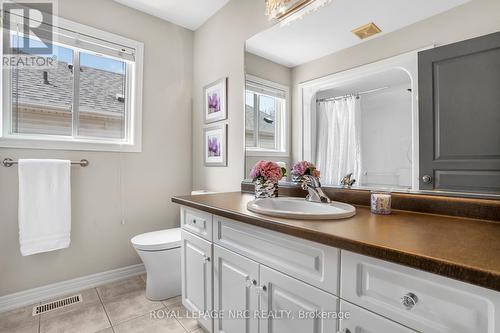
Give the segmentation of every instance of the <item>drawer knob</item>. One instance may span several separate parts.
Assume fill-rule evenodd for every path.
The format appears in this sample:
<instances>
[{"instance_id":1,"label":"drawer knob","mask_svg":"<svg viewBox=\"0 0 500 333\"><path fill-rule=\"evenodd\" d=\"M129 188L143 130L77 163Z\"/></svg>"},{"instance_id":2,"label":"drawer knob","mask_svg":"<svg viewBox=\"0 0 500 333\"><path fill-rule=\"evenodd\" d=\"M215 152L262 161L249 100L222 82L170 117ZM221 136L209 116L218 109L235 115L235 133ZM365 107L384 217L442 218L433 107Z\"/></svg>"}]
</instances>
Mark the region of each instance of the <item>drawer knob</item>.
<instances>
[{"instance_id":1,"label":"drawer knob","mask_svg":"<svg viewBox=\"0 0 500 333\"><path fill-rule=\"evenodd\" d=\"M407 310L411 310L417 303L418 301L418 297L414 294L410 292L409 292L401 298L401 303Z\"/></svg>"},{"instance_id":2,"label":"drawer knob","mask_svg":"<svg viewBox=\"0 0 500 333\"><path fill-rule=\"evenodd\" d=\"M259 286L255 288L256 292L258 295L263 294L265 294L267 291L267 287L266 285L263 285Z\"/></svg>"},{"instance_id":3,"label":"drawer knob","mask_svg":"<svg viewBox=\"0 0 500 333\"><path fill-rule=\"evenodd\" d=\"M193 219L193 224L196 224L197 223L196 219Z\"/></svg>"},{"instance_id":4,"label":"drawer knob","mask_svg":"<svg viewBox=\"0 0 500 333\"><path fill-rule=\"evenodd\" d=\"M205 263L206 262L210 262L210 257L206 256L204 258Z\"/></svg>"},{"instance_id":5,"label":"drawer knob","mask_svg":"<svg viewBox=\"0 0 500 333\"><path fill-rule=\"evenodd\" d=\"M351 333L351 331L347 328L345 328L340 331L337 332L339 333Z\"/></svg>"},{"instance_id":6,"label":"drawer knob","mask_svg":"<svg viewBox=\"0 0 500 333\"><path fill-rule=\"evenodd\" d=\"M427 184L431 184L432 182L432 176L428 175L424 175L422 178L423 183Z\"/></svg>"},{"instance_id":7,"label":"drawer knob","mask_svg":"<svg viewBox=\"0 0 500 333\"><path fill-rule=\"evenodd\" d=\"M250 280L250 279L246 281L246 285L248 289L249 288L253 286L255 286L256 287L258 283L257 280L254 279Z\"/></svg>"}]
</instances>

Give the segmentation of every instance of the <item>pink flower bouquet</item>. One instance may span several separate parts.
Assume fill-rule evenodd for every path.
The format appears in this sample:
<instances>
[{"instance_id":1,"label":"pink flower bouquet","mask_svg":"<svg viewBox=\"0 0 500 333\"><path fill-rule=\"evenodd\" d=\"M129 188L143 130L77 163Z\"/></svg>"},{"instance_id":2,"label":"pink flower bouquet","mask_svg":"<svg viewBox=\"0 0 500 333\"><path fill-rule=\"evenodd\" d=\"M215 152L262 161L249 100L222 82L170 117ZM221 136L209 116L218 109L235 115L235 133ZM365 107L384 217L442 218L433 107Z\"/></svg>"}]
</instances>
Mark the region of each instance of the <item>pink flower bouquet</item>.
<instances>
[{"instance_id":1,"label":"pink flower bouquet","mask_svg":"<svg viewBox=\"0 0 500 333\"><path fill-rule=\"evenodd\" d=\"M295 163L292 169L291 174L293 178L293 181L299 182L301 181L303 176L306 175L310 175L315 177L318 178L320 177L320 172L313 163L306 161L301 161L296 163Z\"/></svg>"},{"instance_id":2,"label":"pink flower bouquet","mask_svg":"<svg viewBox=\"0 0 500 333\"><path fill-rule=\"evenodd\" d=\"M255 164L250 173L250 176L253 180L255 184L255 195L257 198L276 197L278 196L278 181L286 175L286 169L279 166L276 162L268 161L260 161Z\"/></svg>"}]
</instances>

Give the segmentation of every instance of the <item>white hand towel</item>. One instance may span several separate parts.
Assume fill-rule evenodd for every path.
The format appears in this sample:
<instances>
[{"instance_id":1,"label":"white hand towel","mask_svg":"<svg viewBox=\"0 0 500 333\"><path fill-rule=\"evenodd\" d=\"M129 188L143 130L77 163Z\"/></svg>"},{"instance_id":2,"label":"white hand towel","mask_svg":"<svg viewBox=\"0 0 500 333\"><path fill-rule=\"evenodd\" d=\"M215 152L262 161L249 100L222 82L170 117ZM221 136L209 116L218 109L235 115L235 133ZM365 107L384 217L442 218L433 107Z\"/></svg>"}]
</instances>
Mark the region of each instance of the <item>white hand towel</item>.
<instances>
[{"instance_id":1,"label":"white hand towel","mask_svg":"<svg viewBox=\"0 0 500 333\"><path fill-rule=\"evenodd\" d=\"M71 218L70 161L64 160L49 160L21 159L18 166L19 182L19 228L20 250L23 256L56 250L69 247L70 242Z\"/></svg>"}]
</instances>

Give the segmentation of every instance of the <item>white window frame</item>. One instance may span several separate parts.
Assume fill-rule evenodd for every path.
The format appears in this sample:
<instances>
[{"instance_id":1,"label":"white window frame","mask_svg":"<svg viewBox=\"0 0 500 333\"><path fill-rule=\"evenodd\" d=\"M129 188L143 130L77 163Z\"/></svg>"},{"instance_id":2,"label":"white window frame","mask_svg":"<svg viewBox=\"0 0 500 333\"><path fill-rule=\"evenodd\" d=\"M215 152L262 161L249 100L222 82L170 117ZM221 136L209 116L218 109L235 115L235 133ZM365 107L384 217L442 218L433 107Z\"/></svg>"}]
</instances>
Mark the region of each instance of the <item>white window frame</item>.
<instances>
[{"instance_id":1,"label":"white window frame","mask_svg":"<svg viewBox=\"0 0 500 333\"><path fill-rule=\"evenodd\" d=\"M0 98L2 102L0 106L0 147L11 148L50 149L70 150L101 151L142 152L142 109L144 44L134 40L54 16L54 25L60 28L115 44L122 45L134 50L135 62L127 66L126 81L127 93L130 98L126 99L125 140L120 139L104 138L80 137L38 134L27 134L11 133L11 96L10 86L11 68L3 68L3 60L0 66ZM0 53L3 57L3 47L0 42ZM81 49L82 52L94 53L92 51ZM72 49L76 47L70 45Z\"/></svg>"},{"instance_id":2,"label":"white window frame","mask_svg":"<svg viewBox=\"0 0 500 333\"><path fill-rule=\"evenodd\" d=\"M266 149L255 147L246 147L246 142L245 143L245 151L247 156L289 157L290 137L290 88L287 86L252 75L247 74L245 83L248 82L269 87L278 90L285 92L285 104L283 120L283 125L278 134L280 136L279 141L281 144L281 149ZM246 141L246 127L245 129L244 140ZM245 94L246 92L246 83L245 85Z\"/></svg>"}]
</instances>

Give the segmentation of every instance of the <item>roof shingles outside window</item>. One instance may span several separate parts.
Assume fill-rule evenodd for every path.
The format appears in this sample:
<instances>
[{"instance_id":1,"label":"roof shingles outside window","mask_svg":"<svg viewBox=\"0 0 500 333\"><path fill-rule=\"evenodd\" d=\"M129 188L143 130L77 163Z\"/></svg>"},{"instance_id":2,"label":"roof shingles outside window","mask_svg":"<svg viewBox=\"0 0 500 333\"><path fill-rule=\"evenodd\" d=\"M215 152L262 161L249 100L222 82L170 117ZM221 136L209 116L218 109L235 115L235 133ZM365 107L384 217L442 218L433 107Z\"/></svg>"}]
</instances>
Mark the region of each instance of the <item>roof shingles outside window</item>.
<instances>
[{"instance_id":1,"label":"roof shingles outside window","mask_svg":"<svg viewBox=\"0 0 500 333\"><path fill-rule=\"evenodd\" d=\"M73 67L65 62L58 62L53 66L45 68L22 67L12 72L12 83L13 117L16 121L13 127L17 133L53 134L58 135L71 135L71 114L73 99ZM113 72L91 67L82 66L80 70L79 91L80 135L115 138L123 138L126 104L124 99L126 83L124 74Z\"/></svg>"},{"instance_id":2,"label":"roof shingles outside window","mask_svg":"<svg viewBox=\"0 0 500 333\"><path fill-rule=\"evenodd\" d=\"M57 64L48 68L41 69L33 68L21 68L13 72L13 84L18 87L13 89L13 100L18 98L18 104L44 105L66 109L70 112L72 101L73 82L71 70L66 62L57 62ZM81 67L80 80L80 110L91 112L107 112L124 113L124 103L117 100L117 95L124 95L125 79L125 75L117 73L89 67ZM44 81L44 71L46 71L48 82Z\"/></svg>"}]
</instances>

